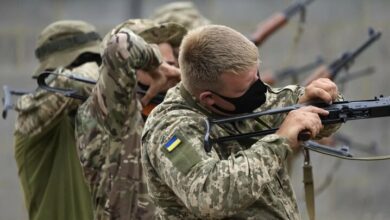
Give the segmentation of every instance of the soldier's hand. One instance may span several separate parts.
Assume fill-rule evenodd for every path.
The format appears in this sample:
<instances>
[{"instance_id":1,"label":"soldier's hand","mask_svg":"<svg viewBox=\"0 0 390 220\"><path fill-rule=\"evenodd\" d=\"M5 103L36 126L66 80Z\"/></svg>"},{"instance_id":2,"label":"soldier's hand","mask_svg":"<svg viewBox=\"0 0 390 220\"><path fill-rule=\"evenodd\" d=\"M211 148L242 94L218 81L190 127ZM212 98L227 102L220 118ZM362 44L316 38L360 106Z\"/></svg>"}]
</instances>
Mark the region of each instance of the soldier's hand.
<instances>
[{"instance_id":1,"label":"soldier's hand","mask_svg":"<svg viewBox=\"0 0 390 220\"><path fill-rule=\"evenodd\" d=\"M315 69L315 70L312 74L308 76L306 80L304 81L303 85L307 86L315 80L316 80L320 78L327 78L329 79L331 77L330 72L327 66L326 65L322 65Z\"/></svg>"},{"instance_id":2,"label":"soldier's hand","mask_svg":"<svg viewBox=\"0 0 390 220\"><path fill-rule=\"evenodd\" d=\"M130 55L130 54L127 48L128 48L128 43L129 35L126 33L118 33L111 37L111 38L107 43L105 50L106 50L105 55L109 54L110 55L114 55L119 56L120 60L120 61L125 62Z\"/></svg>"},{"instance_id":3,"label":"soldier's hand","mask_svg":"<svg viewBox=\"0 0 390 220\"><path fill-rule=\"evenodd\" d=\"M147 105L151 99L159 93L164 92L175 85L180 81L181 77L180 69L177 68L165 62L164 62L155 69L151 71L149 71L149 75L151 79L149 87L144 96L142 97L141 102L143 106Z\"/></svg>"},{"instance_id":4,"label":"soldier's hand","mask_svg":"<svg viewBox=\"0 0 390 220\"><path fill-rule=\"evenodd\" d=\"M299 103L306 103L312 101L310 102L321 100L329 104L336 100L338 96L338 89L335 83L330 80L330 79L325 78L321 78L314 81L308 85L305 89L305 94L299 99Z\"/></svg>"},{"instance_id":5,"label":"soldier's hand","mask_svg":"<svg viewBox=\"0 0 390 220\"><path fill-rule=\"evenodd\" d=\"M307 106L296 110L290 111L279 128L276 133L278 135L286 138L289 142L291 148L296 152L299 148L298 134L303 131L309 131L311 138L315 137L320 131L323 127L319 115L326 115L330 113L323 109L312 106Z\"/></svg>"}]
</instances>

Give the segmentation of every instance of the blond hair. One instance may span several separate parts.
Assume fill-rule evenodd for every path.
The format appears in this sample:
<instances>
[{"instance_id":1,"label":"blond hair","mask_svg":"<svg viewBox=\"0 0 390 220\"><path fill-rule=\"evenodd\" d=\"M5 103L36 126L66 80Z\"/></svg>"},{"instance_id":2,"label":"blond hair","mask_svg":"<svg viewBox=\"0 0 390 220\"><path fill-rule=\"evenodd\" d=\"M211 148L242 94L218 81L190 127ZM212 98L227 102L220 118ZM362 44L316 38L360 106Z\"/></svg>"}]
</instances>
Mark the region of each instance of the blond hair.
<instances>
[{"instance_id":1,"label":"blond hair","mask_svg":"<svg viewBox=\"0 0 390 220\"><path fill-rule=\"evenodd\" d=\"M256 46L244 36L238 32L228 27L220 25L210 25L198 28L191 31L184 38L180 48L179 62L182 73L182 81L186 89L193 94L201 90L215 89L218 84L220 75L227 72L236 74L247 70L254 65L258 63L258 50Z\"/></svg>"}]
</instances>

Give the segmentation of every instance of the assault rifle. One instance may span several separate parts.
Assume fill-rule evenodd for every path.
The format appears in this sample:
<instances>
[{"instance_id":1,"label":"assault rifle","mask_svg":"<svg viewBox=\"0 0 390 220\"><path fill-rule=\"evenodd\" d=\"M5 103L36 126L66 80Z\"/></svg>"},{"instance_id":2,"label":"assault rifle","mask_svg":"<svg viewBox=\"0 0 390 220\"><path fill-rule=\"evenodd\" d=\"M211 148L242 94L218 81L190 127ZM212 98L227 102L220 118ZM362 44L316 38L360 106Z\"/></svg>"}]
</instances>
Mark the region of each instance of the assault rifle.
<instances>
[{"instance_id":1,"label":"assault rifle","mask_svg":"<svg viewBox=\"0 0 390 220\"><path fill-rule=\"evenodd\" d=\"M37 80L39 88L52 92L58 93L67 97L78 99L84 101L89 97L78 94L76 90L72 89L66 88L53 87L47 84L46 80L48 77L53 75L66 77L66 78L80 82L92 85L94 85L98 82L95 80L77 76L73 75L66 75L48 71L41 73L37 78ZM145 95L147 91L148 87L141 84L139 82L137 88L137 93L141 95ZM158 104L162 102L165 96L161 94L159 94L152 98L151 103Z\"/></svg>"},{"instance_id":2,"label":"assault rifle","mask_svg":"<svg viewBox=\"0 0 390 220\"><path fill-rule=\"evenodd\" d=\"M258 25L258 29L254 32L250 38L253 43L257 46L259 46L270 36L282 27L288 22L291 17L300 12L301 14L301 20L304 21L305 19L305 14L306 6L315 0L302 0L304 1L300 1L293 3L283 11L282 12L278 12L273 15L265 21Z\"/></svg>"},{"instance_id":3,"label":"assault rifle","mask_svg":"<svg viewBox=\"0 0 390 220\"><path fill-rule=\"evenodd\" d=\"M309 63L302 66L296 67L288 67L281 70L275 72L274 82L275 81L279 81L283 80L288 77L294 77L312 70L318 67L322 64L324 63L324 59L322 57L318 57L314 62Z\"/></svg>"},{"instance_id":4,"label":"assault rifle","mask_svg":"<svg viewBox=\"0 0 390 220\"><path fill-rule=\"evenodd\" d=\"M14 109L13 108L14 106L12 102L12 96L20 96L31 92L23 90L10 89L7 85L3 85L3 93L4 97L2 97L3 108L2 115L3 119L6 119L8 110Z\"/></svg>"},{"instance_id":5,"label":"assault rifle","mask_svg":"<svg viewBox=\"0 0 390 220\"><path fill-rule=\"evenodd\" d=\"M364 76L370 75L374 73L375 73L375 68L371 66L366 68L358 70L357 70L353 72L349 73L349 74L339 78L337 81L337 83L344 84L347 82L360 78Z\"/></svg>"},{"instance_id":6,"label":"assault rifle","mask_svg":"<svg viewBox=\"0 0 390 220\"><path fill-rule=\"evenodd\" d=\"M327 67L329 71L329 74L327 74L321 73L320 75L314 74L310 76L305 80L304 85L307 85L317 78L328 78L332 80L333 80L337 77L338 73L342 70L348 70L349 68L357 57L365 50L375 42L380 39L381 35L381 32L377 31L373 30L375 29L370 28L368 32L369 36L369 39L367 40L355 50L351 52L348 51L343 53L340 57L336 59Z\"/></svg>"},{"instance_id":7,"label":"assault rifle","mask_svg":"<svg viewBox=\"0 0 390 220\"><path fill-rule=\"evenodd\" d=\"M77 94L77 91L73 89L62 88L49 86L46 81L46 79L50 76L54 75L55 76L63 76L69 79L81 82L92 85L96 85L96 81L89 79L72 75L65 75L56 73L54 72L46 71L42 73L37 77L37 80L39 88L52 92L58 93L61 94L66 97L70 97L84 101L89 97L82 96L84 95Z\"/></svg>"},{"instance_id":8,"label":"assault rifle","mask_svg":"<svg viewBox=\"0 0 390 220\"><path fill-rule=\"evenodd\" d=\"M323 103L314 103L313 105L326 110L330 113L326 116L320 116L323 125L328 125L326 124L344 123L351 120L356 120L372 118L386 117L390 116L390 96L386 97L380 96L379 98L375 97L374 99L370 100L347 101L335 102L330 105ZM243 134L226 136L215 139L210 138L210 133L213 125L234 122L261 117L265 115L272 115L286 113L304 106L306 105L296 104L288 107L273 109L261 112L247 114L224 118L222 119L213 119L209 118L205 120L206 133L204 139L204 147L207 153L210 151L213 143L220 143L228 141L237 140L266 135L274 133L279 129L275 128ZM305 141L309 140L310 134L304 131L298 135L298 140ZM342 150L337 153L332 153L347 157L352 156L345 153L346 152ZM316 146L317 151L327 151L327 149L321 149L321 146ZM313 150L309 143L306 148Z\"/></svg>"}]
</instances>

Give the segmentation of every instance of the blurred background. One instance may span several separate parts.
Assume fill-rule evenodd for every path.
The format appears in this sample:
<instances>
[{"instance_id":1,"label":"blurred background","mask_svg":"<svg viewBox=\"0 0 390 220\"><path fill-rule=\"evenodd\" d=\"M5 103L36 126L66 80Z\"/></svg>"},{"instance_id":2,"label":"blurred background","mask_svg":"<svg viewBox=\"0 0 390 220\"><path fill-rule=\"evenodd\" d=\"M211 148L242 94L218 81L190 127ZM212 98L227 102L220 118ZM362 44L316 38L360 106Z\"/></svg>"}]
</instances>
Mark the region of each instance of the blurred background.
<instances>
[{"instance_id":1,"label":"blurred background","mask_svg":"<svg viewBox=\"0 0 390 220\"><path fill-rule=\"evenodd\" d=\"M343 94L347 100L364 99L371 99L382 94L386 96L390 95L389 77L390 57L390 0L316 0L307 7L306 20L303 26L304 30L298 42L294 44L294 39L297 35L299 26L299 16L295 16L284 28L276 33L261 46L260 51L263 69L279 70L291 66L298 67L314 61L320 55L328 62L338 57L345 51L354 49L368 38L368 26L382 31L382 38L355 60L350 72L372 66L376 69L374 74L351 81L344 85ZM102 35L119 23L130 18L148 18L156 8L171 1L133 0L118 0L114 1L96 0L0 0L0 84L27 90L36 88L36 83L31 78L33 70L37 65L34 52L37 37L41 30L49 24L59 19L80 19L94 24ZM390 161L367 162L344 161L315 153L311 153L314 170L314 179L318 194L316 198L317 219L390 219L390 188L388 182L390 178ZM223 24L234 28L248 36L256 29L258 23L275 13L284 9L293 1L290 0L199 0L193 1L203 15L216 24ZM27 217L14 158L13 143L13 132L15 112L10 111L6 120L0 119L0 220L23 220ZM357 156L390 154L389 118L383 118L348 122L338 131L360 145L364 145L355 148L351 145L351 151ZM304 160L299 157L293 164L292 177L303 219L307 219L304 200L301 166ZM278 87L292 83L291 78L276 82ZM299 77L295 82L302 82L309 73ZM339 77L345 76L346 72L342 72Z\"/></svg>"}]
</instances>

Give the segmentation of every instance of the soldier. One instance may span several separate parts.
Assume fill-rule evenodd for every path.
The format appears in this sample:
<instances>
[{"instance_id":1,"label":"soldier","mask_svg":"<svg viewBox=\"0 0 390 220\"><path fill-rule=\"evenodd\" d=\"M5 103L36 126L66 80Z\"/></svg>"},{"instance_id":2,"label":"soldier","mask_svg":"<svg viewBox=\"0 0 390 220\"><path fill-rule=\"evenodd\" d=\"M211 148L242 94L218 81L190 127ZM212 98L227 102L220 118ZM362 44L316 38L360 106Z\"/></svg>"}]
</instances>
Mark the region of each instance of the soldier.
<instances>
[{"instance_id":1,"label":"soldier","mask_svg":"<svg viewBox=\"0 0 390 220\"><path fill-rule=\"evenodd\" d=\"M29 219L34 220L55 219L59 220L80 219L92 219L92 209L89 191L85 182L77 155L74 134L74 112L80 104L79 101L39 89L33 93L24 95L17 101L16 110L18 114L14 133L15 141L15 157L17 164L21 183L28 212ZM94 26L83 21L69 20L53 22L43 30L39 36L37 48L35 54L40 63L33 77L37 77L42 71L52 70L60 74L72 74L97 79L98 66L101 62L99 47L101 39ZM68 81L61 77L53 77L50 83L52 85L65 87L69 86L79 88L84 94L88 94L91 89L83 84L79 84Z\"/></svg>"},{"instance_id":2,"label":"soldier","mask_svg":"<svg viewBox=\"0 0 390 220\"><path fill-rule=\"evenodd\" d=\"M174 22L182 25L188 29L186 30L191 30L198 27L211 24L211 21L203 16L192 2L172 2L162 6L155 10L151 17L155 21L160 23L165 22ZM278 29L278 23L273 21L271 25L266 23L259 23L258 28L252 35L253 41L257 46L261 46L261 42L271 33ZM273 75L272 71L268 70L263 73L261 77L262 81L268 84L272 85L277 81ZM272 16L266 20L264 21L269 21L272 17Z\"/></svg>"},{"instance_id":3,"label":"soldier","mask_svg":"<svg viewBox=\"0 0 390 220\"><path fill-rule=\"evenodd\" d=\"M140 137L143 126L143 120L141 114L142 107L147 108L153 97L180 81L180 73L177 67L177 58L174 53L186 31L184 27L174 23L158 24L148 20L133 19L120 24L109 33L103 41L104 50L102 66L100 70L100 77L90 97L77 111L76 132L79 154L84 172L91 189L95 219L150 219L154 217L154 208L147 195L146 187L144 183L140 157ZM147 91L142 97L137 97L137 81L148 86Z\"/></svg>"},{"instance_id":4,"label":"soldier","mask_svg":"<svg viewBox=\"0 0 390 220\"><path fill-rule=\"evenodd\" d=\"M267 135L260 139L255 138L242 141L233 141L215 144L210 152L205 151L203 141L206 130L203 121L209 117L218 117L258 111L321 99L328 103L340 98L335 84L326 79L317 80L305 88L291 85L281 89L276 89L266 86L259 78L259 65L258 50L253 43L236 31L227 27L218 25L210 25L193 30L184 38L180 48L179 62L182 73L182 82L170 90L162 103L156 107L148 118L142 134L142 161L145 171L150 196L156 205L157 217L161 219L209 219L220 218L243 219L299 219L298 209L294 193L286 169L286 159L293 150L299 150L298 133L307 129L312 137L328 135L338 127L330 127L323 129L319 116L329 114L325 110L310 106L293 111L286 115L271 115L251 121L248 120L216 126L210 133L212 138L235 134L245 133L277 127L281 127L275 134Z\"/></svg>"}]
</instances>

